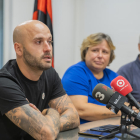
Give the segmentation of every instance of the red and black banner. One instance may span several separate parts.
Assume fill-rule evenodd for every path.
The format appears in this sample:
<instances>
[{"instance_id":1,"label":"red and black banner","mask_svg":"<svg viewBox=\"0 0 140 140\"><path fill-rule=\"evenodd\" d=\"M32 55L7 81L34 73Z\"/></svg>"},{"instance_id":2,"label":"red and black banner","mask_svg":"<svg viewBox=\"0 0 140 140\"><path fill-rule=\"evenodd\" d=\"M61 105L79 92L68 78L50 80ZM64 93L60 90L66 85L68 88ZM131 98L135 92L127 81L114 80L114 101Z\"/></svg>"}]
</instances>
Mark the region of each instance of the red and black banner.
<instances>
[{"instance_id":1,"label":"red and black banner","mask_svg":"<svg viewBox=\"0 0 140 140\"><path fill-rule=\"evenodd\" d=\"M41 21L47 25L50 30L52 35L52 39L53 39L53 35L52 20L52 9L51 0L35 0L34 9L33 16L33 20L37 20ZM52 63L52 67L54 67L54 46L53 48L53 52ZM53 47L53 44L52 45Z\"/></svg>"}]
</instances>

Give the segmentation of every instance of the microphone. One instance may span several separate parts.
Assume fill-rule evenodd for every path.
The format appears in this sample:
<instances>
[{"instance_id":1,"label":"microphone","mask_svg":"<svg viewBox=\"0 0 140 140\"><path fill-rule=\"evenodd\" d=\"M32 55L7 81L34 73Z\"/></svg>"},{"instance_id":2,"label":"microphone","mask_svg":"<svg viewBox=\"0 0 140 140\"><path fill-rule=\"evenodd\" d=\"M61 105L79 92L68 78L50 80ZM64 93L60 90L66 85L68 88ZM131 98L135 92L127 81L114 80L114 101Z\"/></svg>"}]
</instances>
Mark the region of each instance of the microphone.
<instances>
[{"instance_id":1,"label":"microphone","mask_svg":"<svg viewBox=\"0 0 140 140\"><path fill-rule=\"evenodd\" d=\"M136 112L125 105L124 104L125 100L126 102L126 97L117 92L114 93L110 88L103 84L100 84L100 83L96 85L92 92L92 96L98 101L104 104L108 104L105 106L112 111L113 109L113 112L117 114L120 109L123 113L124 113L128 115L130 115L134 117L137 117L138 114Z\"/></svg>"},{"instance_id":2,"label":"microphone","mask_svg":"<svg viewBox=\"0 0 140 140\"><path fill-rule=\"evenodd\" d=\"M140 110L140 105L132 95L130 92L132 92L132 88L129 82L122 76L120 76L116 77L116 78L112 80L110 86L111 84L112 89L118 92L124 96L125 96L129 99L130 103L136 107L136 108Z\"/></svg>"}]
</instances>

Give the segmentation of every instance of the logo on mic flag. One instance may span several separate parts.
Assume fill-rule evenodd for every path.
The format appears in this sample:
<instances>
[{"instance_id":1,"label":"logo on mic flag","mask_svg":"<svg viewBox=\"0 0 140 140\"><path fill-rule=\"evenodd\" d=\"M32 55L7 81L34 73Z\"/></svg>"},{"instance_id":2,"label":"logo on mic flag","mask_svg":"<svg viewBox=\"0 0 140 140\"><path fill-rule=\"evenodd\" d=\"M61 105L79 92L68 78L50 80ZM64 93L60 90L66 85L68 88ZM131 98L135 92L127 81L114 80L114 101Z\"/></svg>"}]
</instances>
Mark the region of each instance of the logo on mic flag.
<instances>
[{"instance_id":1,"label":"logo on mic flag","mask_svg":"<svg viewBox=\"0 0 140 140\"><path fill-rule=\"evenodd\" d=\"M105 86L101 87L107 91L107 87Z\"/></svg>"},{"instance_id":2,"label":"logo on mic flag","mask_svg":"<svg viewBox=\"0 0 140 140\"><path fill-rule=\"evenodd\" d=\"M95 97L97 98L95 99L99 101L104 99L105 97L105 95L103 94L100 93L102 92L96 92Z\"/></svg>"},{"instance_id":3,"label":"logo on mic flag","mask_svg":"<svg viewBox=\"0 0 140 140\"><path fill-rule=\"evenodd\" d=\"M121 79L117 81L117 86L122 87L126 84L125 83L124 80Z\"/></svg>"}]
</instances>

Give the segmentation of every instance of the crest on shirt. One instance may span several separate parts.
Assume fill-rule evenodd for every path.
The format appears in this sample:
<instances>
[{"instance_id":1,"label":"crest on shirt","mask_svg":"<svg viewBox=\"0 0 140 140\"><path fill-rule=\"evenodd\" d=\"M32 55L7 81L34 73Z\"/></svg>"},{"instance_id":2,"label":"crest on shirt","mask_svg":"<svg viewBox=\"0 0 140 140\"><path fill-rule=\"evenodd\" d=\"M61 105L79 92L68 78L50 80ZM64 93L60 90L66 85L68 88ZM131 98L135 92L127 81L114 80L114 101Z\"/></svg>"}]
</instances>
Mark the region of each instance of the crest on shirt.
<instances>
[{"instance_id":1,"label":"crest on shirt","mask_svg":"<svg viewBox=\"0 0 140 140\"><path fill-rule=\"evenodd\" d=\"M43 91L42 96L43 101L45 98L45 93Z\"/></svg>"}]
</instances>

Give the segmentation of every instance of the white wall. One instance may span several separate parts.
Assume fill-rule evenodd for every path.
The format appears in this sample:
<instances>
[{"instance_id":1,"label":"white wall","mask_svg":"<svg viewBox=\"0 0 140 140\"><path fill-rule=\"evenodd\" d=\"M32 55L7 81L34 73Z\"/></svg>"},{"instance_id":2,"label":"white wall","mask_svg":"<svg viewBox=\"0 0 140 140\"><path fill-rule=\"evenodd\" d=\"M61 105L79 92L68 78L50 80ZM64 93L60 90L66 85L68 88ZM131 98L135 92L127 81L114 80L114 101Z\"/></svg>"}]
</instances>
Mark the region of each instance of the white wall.
<instances>
[{"instance_id":1,"label":"white wall","mask_svg":"<svg viewBox=\"0 0 140 140\"><path fill-rule=\"evenodd\" d=\"M4 28L4 44L3 48L4 50L4 56L3 61L4 59L4 64L10 59L16 58L16 57L13 45L13 39L12 41L13 35L13 31L16 26L21 23L27 20L28 20L32 19L34 3L34 0L4 0L4 24L3 22Z\"/></svg>"},{"instance_id":2,"label":"white wall","mask_svg":"<svg viewBox=\"0 0 140 140\"><path fill-rule=\"evenodd\" d=\"M140 10L139 6L140 4L140 0L106 0L102 1L96 0L52 0L53 18L54 41L55 67L56 70L59 74L61 78L65 71L70 65L80 61L80 46L84 38L92 33L103 32L111 36L113 42L116 47L115 55L116 53L116 58L110 66L111 70L117 71L120 66L131 61L135 60L138 53L138 48L137 46L139 38L140 33L139 29L140 25L140 20L139 16L140 14ZM34 0L4 0L4 60L4 64L11 58L15 58L15 55L12 43L12 33L15 26L24 21L28 20L32 18L34 4Z\"/></svg>"},{"instance_id":3,"label":"white wall","mask_svg":"<svg viewBox=\"0 0 140 140\"><path fill-rule=\"evenodd\" d=\"M106 33L110 35L116 47L115 55L116 53L116 58L112 64L109 67L115 71L117 71L120 66L133 60L135 60L138 53L138 48L137 46L139 38L140 32L140 20L139 16L140 10L139 6L140 2L139 0L111 0L97 1L99 0L85 0L84 6L85 10L84 15L85 19L84 20L86 26L85 27L85 36L95 32L102 32Z\"/></svg>"}]
</instances>

